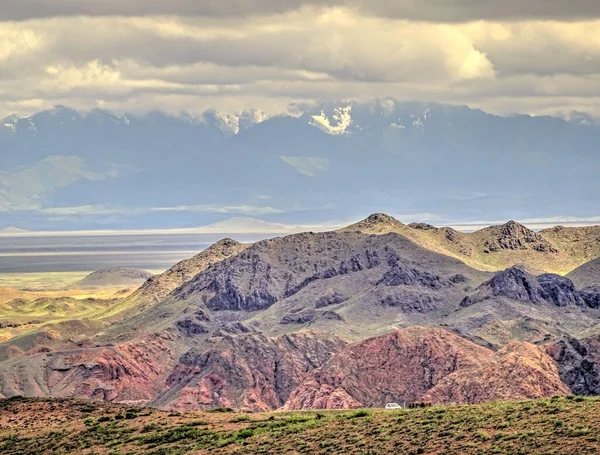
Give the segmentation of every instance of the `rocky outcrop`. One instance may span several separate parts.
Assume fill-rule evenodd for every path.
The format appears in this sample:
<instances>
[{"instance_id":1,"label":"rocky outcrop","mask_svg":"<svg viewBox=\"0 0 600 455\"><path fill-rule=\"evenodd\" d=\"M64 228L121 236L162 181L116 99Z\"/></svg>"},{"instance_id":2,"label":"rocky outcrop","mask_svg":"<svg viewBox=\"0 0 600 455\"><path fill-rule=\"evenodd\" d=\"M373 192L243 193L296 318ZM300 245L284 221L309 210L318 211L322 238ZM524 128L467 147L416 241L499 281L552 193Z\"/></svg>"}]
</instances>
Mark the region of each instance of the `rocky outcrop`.
<instances>
[{"instance_id":1,"label":"rocky outcrop","mask_svg":"<svg viewBox=\"0 0 600 455\"><path fill-rule=\"evenodd\" d=\"M558 253L557 249L541 235L514 221L510 221L501 226L496 226L484 229L487 238L484 243L484 253L493 253L505 250L534 250L539 252L552 253Z\"/></svg>"},{"instance_id":2,"label":"rocky outcrop","mask_svg":"<svg viewBox=\"0 0 600 455\"><path fill-rule=\"evenodd\" d=\"M405 225L396 219L384 213L375 213L363 220L344 229L348 231L365 233L370 234L375 234L388 233L405 227Z\"/></svg>"},{"instance_id":3,"label":"rocky outcrop","mask_svg":"<svg viewBox=\"0 0 600 455\"><path fill-rule=\"evenodd\" d=\"M343 296L340 292L332 292L318 298L318 299L315 303L315 307L317 309L335 305L345 302L348 298Z\"/></svg>"},{"instance_id":4,"label":"rocky outcrop","mask_svg":"<svg viewBox=\"0 0 600 455\"><path fill-rule=\"evenodd\" d=\"M409 227L416 230L427 231L433 231L437 229L435 226L425 223L417 222L413 222L408 225L408 227Z\"/></svg>"},{"instance_id":5,"label":"rocky outcrop","mask_svg":"<svg viewBox=\"0 0 600 455\"><path fill-rule=\"evenodd\" d=\"M546 349L549 354L557 364L560 377L566 386L568 386L572 393L578 395L600 395L600 366L592 354L590 347L593 349L593 344L585 341L581 342L573 338L566 338L556 343L547 346Z\"/></svg>"},{"instance_id":6,"label":"rocky outcrop","mask_svg":"<svg viewBox=\"0 0 600 455\"><path fill-rule=\"evenodd\" d=\"M441 297L437 295L418 292L411 290L406 290L403 292L398 292L385 296L380 302L382 306L397 308L403 313L407 314L414 313L420 313L424 314L438 310L443 301Z\"/></svg>"},{"instance_id":7,"label":"rocky outcrop","mask_svg":"<svg viewBox=\"0 0 600 455\"><path fill-rule=\"evenodd\" d=\"M594 301L594 291L578 291L572 282L567 278L552 274L546 274L536 277L532 275L520 267L516 266L495 274L493 278L483 284L471 295L466 297L461 303L461 307L465 307L494 298L501 298L534 304L550 304L558 307L575 306L584 307L588 306L593 307Z\"/></svg>"},{"instance_id":8,"label":"rocky outcrop","mask_svg":"<svg viewBox=\"0 0 600 455\"><path fill-rule=\"evenodd\" d=\"M392 267L386 272L381 280L376 284L382 284L389 287L404 285L418 285L433 289L439 289L451 283L443 280L437 275L410 265L407 261L396 259Z\"/></svg>"},{"instance_id":9,"label":"rocky outcrop","mask_svg":"<svg viewBox=\"0 0 600 455\"><path fill-rule=\"evenodd\" d=\"M203 325L190 318L186 318L186 319L178 321L176 324L179 329L186 335L189 336L200 335L209 333L209 330Z\"/></svg>"},{"instance_id":10,"label":"rocky outcrop","mask_svg":"<svg viewBox=\"0 0 600 455\"><path fill-rule=\"evenodd\" d=\"M285 293L285 297L289 297L295 294L315 281L327 279L342 275L345 275L375 268L382 264L382 259L378 250L368 250L354 255L346 260L342 260L337 266L331 267L309 276L299 283L290 287ZM382 256L387 256L387 262L390 263L395 260L397 261L397 254L391 250L387 249Z\"/></svg>"},{"instance_id":11,"label":"rocky outcrop","mask_svg":"<svg viewBox=\"0 0 600 455\"><path fill-rule=\"evenodd\" d=\"M586 302L580 293L575 287L572 281L567 278L552 274L545 274L538 277L538 281L544 292L542 297L546 300L552 302L555 306L563 307L575 305L578 306L585 306Z\"/></svg>"},{"instance_id":12,"label":"rocky outcrop","mask_svg":"<svg viewBox=\"0 0 600 455\"><path fill-rule=\"evenodd\" d=\"M512 267L496 274L488 281L480 286L473 294L467 297L461 302L461 306L464 307L472 305L494 297L503 297L512 300L539 304L545 302L543 289L538 282L537 278L518 267Z\"/></svg>"},{"instance_id":13,"label":"rocky outcrop","mask_svg":"<svg viewBox=\"0 0 600 455\"><path fill-rule=\"evenodd\" d=\"M440 228L440 232L442 232L446 241L451 245L452 249L456 250L460 254L466 257L469 257L473 255L473 246L469 244L466 239L465 234L459 232L449 227L443 227L445 228Z\"/></svg>"},{"instance_id":14,"label":"rocky outcrop","mask_svg":"<svg viewBox=\"0 0 600 455\"><path fill-rule=\"evenodd\" d=\"M307 310L296 313L292 313L284 316L280 322L280 324L285 325L298 325L309 324L319 319L323 319L337 321L344 321L343 317L337 313L333 311L321 311Z\"/></svg>"},{"instance_id":15,"label":"rocky outcrop","mask_svg":"<svg viewBox=\"0 0 600 455\"><path fill-rule=\"evenodd\" d=\"M596 309L600 307L600 285L595 287L588 287L581 290L580 294L582 298L585 302L588 307Z\"/></svg>"}]
</instances>

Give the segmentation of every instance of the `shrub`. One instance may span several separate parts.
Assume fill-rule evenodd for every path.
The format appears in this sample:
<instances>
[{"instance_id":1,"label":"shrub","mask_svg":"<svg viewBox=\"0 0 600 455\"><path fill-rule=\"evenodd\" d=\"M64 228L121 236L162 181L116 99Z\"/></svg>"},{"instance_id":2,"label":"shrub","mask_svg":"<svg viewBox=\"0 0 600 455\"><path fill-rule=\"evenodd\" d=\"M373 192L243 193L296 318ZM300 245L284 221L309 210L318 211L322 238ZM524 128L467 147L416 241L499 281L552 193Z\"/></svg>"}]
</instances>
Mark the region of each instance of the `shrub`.
<instances>
[{"instance_id":1,"label":"shrub","mask_svg":"<svg viewBox=\"0 0 600 455\"><path fill-rule=\"evenodd\" d=\"M230 423L234 423L247 422L253 420L248 417L249 416L241 415L242 416L237 416L231 419L230 422Z\"/></svg>"},{"instance_id":2,"label":"shrub","mask_svg":"<svg viewBox=\"0 0 600 455\"><path fill-rule=\"evenodd\" d=\"M348 415L347 418L351 419L358 418L362 418L368 416L369 414L367 411L363 410L358 410Z\"/></svg>"}]
</instances>

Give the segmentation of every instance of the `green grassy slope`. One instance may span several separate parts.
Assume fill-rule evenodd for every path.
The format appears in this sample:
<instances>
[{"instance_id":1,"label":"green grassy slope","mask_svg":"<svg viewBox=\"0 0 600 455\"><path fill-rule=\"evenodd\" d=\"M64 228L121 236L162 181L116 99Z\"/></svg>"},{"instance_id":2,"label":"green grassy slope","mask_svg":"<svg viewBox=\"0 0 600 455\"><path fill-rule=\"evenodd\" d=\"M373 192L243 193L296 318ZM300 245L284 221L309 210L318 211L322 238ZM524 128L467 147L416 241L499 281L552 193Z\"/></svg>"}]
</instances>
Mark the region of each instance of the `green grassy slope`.
<instances>
[{"instance_id":1,"label":"green grassy slope","mask_svg":"<svg viewBox=\"0 0 600 455\"><path fill-rule=\"evenodd\" d=\"M559 455L600 453L600 398L567 397L542 400L504 403L490 403L478 406L442 407L395 411L371 410L257 414L244 414L229 412L195 413L182 414L101 403L79 402L68 400L48 400L22 399L0 400L0 453L7 454L199 454L377 454L390 453L413 454L511 454L554 454Z\"/></svg>"}]
</instances>

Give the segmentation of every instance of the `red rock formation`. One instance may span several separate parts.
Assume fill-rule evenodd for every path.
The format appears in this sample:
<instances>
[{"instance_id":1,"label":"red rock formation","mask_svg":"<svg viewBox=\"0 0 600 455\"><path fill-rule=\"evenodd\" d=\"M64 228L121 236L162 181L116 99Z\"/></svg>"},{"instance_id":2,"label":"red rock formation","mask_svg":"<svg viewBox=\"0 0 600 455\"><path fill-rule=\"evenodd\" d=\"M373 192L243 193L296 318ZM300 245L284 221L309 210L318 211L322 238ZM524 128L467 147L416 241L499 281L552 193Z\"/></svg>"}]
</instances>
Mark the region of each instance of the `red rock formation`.
<instances>
[{"instance_id":1,"label":"red rock formation","mask_svg":"<svg viewBox=\"0 0 600 455\"><path fill-rule=\"evenodd\" d=\"M225 337L210 340L206 348L199 350L192 350L183 357L166 382L163 395L156 400L156 404L166 408L185 410L215 407L231 407L256 411L272 410L280 407L309 372L325 364L329 358L346 344L338 339L327 339L310 332L303 332L276 338L269 338L259 334L251 334Z\"/></svg>"},{"instance_id":2,"label":"red rock formation","mask_svg":"<svg viewBox=\"0 0 600 455\"><path fill-rule=\"evenodd\" d=\"M332 358L327 365L311 374L292 394L283 407L288 410L326 408L343 408L381 406L388 402L477 403L484 401L535 398L569 393L569 389L560 379L557 366L545 350L528 343L513 342L497 353L477 345L442 329L414 327L400 330L350 346Z\"/></svg>"},{"instance_id":3,"label":"red rock formation","mask_svg":"<svg viewBox=\"0 0 600 455\"><path fill-rule=\"evenodd\" d=\"M313 374L294 391L285 405L283 409L304 409L326 407L333 403L333 407L382 406L388 401L401 402L410 402L419 400L427 390L433 387L446 376L456 371L476 367L488 361L494 355L491 351L466 340L443 329L433 328L412 327L404 330L395 330L391 333L350 346L331 359L326 366Z\"/></svg>"},{"instance_id":4,"label":"red rock formation","mask_svg":"<svg viewBox=\"0 0 600 455\"><path fill-rule=\"evenodd\" d=\"M544 349L525 342L511 342L492 357L489 361L475 367L458 371L446 377L424 395L422 400L427 402L471 404L494 400L504 400L531 399L556 395L565 395L570 393L569 388L561 381L557 366Z\"/></svg>"},{"instance_id":5,"label":"red rock formation","mask_svg":"<svg viewBox=\"0 0 600 455\"><path fill-rule=\"evenodd\" d=\"M151 335L139 341L114 346L90 347L53 352L46 352L16 359L0 372L1 394L8 396L17 395L71 397L98 399L110 401L137 401L148 402L159 393L162 385L176 358L173 341L167 333L162 336Z\"/></svg>"}]
</instances>

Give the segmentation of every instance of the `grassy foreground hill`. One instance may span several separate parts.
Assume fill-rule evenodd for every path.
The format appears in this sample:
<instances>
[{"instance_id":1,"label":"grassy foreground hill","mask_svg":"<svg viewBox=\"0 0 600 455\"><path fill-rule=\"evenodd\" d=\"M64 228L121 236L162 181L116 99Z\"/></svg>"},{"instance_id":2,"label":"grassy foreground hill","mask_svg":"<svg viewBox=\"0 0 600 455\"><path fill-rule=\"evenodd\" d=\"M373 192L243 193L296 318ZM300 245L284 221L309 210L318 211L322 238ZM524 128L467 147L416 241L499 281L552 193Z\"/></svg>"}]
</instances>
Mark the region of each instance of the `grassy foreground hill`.
<instances>
[{"instance_id":1,"label":"grassy foreground hill","mask_svg":"<svg viewBox=\"0 0 600 455\"><path fill-rule=\"evenodd\" d=\"M413 454L511 454L554 454L558 455L599 453L600 449L600 398L567 397L530 401L489 403L476 406L451 406L389 411L381 410L364 410L250 414L218 409L213 412L173 413L152 409L104 403L55 399L27 399L16 397L0 401L0 454L240 454L377 454L390 453Z\"/></svg>"}]
</instances>

